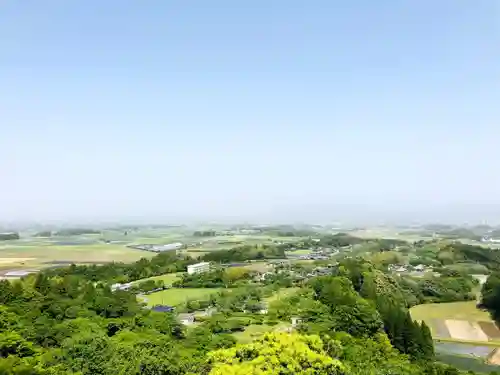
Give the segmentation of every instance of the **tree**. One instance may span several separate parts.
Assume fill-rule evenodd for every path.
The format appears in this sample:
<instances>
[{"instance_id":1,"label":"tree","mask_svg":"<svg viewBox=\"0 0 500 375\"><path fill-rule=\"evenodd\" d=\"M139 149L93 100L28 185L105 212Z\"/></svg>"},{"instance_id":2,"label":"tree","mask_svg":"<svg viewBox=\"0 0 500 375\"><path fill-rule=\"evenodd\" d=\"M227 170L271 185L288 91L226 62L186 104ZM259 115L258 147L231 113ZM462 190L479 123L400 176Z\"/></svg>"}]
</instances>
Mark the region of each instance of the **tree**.
<instances>
[{"instance_id":1,"label":"tree","mask_svg":"<svg viewBox=\"0 0 500 375\"><path fill-rule=\"evenodd\" d=\"M423 320L421 324L422 344L422 350L423 358L428 359L433 359L434 357L434 348L432 336L431 332L429 328Z\"/></svg>"},{"instance_id":2,"label":"tree","mask_svg":"<svg viewBox=\"0 0 500 375\"><path fill-rule=\"evenodd\" d=\"M30 356L34 354L34 350L31 342L29 342L22 338L18 333L14 332L5 332L0 335L0 358L5 358L11 355L15 355L21 357L25 357Z\"/></svg>"},{"instance_id":3,"label":"tree","mask_svg":"<svg viewBox=\"0 0 500 375\"><path fill-rule=\"evenodd\" d=\"M0 241L15 240L21 239L19 233L15 232L10 232L8 233L0 233Z\"/></svg>"},{"instance_id":4,"label":"tree","mask_svg":"<svg viewBox=\"0 0 500 375\"><path fill-rule=\"evenodd\" d=\"M249 273L249 270L242 267L231 267L224 270L222 278L227 289L227 287L228 287L237 281L243 279L247 277Z\"/></svg>"},{"instance_id":5,"label":"tree","mask_svg":"<svg viewBox=\"0 0 500 375\"><path fill-rule=\"evenodd\" d=\"M282 333L267 334L262 338L250 344L238 345L232 348L219 350L209 353L208 360L212 367L209 375L241 375L256 374L263 375L286 374L307 375L346 374L346 368L340 361L327 355L324 349L322 340L317 336Z\"/></svg>"}]
</instances>

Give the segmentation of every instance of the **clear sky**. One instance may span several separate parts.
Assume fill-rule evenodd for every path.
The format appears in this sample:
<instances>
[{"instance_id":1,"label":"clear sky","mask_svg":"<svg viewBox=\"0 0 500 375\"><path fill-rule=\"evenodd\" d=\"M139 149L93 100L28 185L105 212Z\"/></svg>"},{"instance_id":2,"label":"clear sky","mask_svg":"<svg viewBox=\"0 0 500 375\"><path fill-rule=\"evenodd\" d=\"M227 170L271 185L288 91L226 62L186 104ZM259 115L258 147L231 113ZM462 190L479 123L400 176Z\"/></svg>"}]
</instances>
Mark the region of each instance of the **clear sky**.
<instances>
[{"instance_id":1,"label":"clear sky","mask_svg":"<svg viewBox=\"0 0 500 375\"><path fill-rule=\"evenodd\" d=\"M317 221L380 218L465 220L500 219L500 53L500 2L492 0L315 0L192 1L66 0L30 1L6 0L0 2L0 220L160 219L309 220Z\"/></svg>"}]
</instances>

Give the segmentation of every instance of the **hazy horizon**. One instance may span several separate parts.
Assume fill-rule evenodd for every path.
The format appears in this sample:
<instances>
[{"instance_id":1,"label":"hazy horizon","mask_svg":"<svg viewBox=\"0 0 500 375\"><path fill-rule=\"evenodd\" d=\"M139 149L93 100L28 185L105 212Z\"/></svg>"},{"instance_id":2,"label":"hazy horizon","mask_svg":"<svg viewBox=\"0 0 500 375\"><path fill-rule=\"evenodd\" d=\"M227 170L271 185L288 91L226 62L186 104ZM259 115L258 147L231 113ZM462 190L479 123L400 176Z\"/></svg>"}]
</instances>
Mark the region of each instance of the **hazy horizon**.
<instances>
[{"instance_id":1,"label":"hazy horizon","mask_svg":"<svg viewBox=\"0 0 500 375\"><path fill-rule=\"evenodd\" d=\"M0 159L2 187L0 198L0 222L159 221L177 223L197 221L358 223L393 222L500 223L500 174L495 173L500 154L500 105L500 3L491 1L367 1L344 2L258 1L240 3L218 0L191 5L177 0L144 3L112 0L59 2L4 2L0 14L0 34L5 35L0 52Z\"/></svg>"}]
</instances>

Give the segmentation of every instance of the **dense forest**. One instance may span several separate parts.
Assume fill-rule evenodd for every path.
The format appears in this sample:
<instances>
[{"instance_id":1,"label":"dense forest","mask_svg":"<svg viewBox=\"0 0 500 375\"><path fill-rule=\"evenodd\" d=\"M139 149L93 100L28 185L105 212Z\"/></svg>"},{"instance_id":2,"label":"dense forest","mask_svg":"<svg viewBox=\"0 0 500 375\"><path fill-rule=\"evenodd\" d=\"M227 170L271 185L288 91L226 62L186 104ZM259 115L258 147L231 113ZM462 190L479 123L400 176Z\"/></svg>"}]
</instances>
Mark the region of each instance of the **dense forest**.
<instances>
[{"instance_id":1,"label":"dense forest","mask_svg":"<svg viewBox=\"0 0 500 375\"><path fill-rule=\"evenodd\" d=\"M128 264L124 263L111 263L103 265L71 265L70 267L58 268L45 271L48 276L53 277L78 276L87 281L124 283L154 276L182 271L186 270L187 265L194 264L197 260L187 257L177 256L175 251L162 252L150 259L143 258L133 263Z\"/></svg>"},{"instance_id":2,"label":"dense forest","mask_svg":"<svg viewBox=\"0 0 500 375\"><path fill-rule=\"evenodd\" d=\"M90 228L67 228L59 230L55 234L58 236L73 236L78 235L95 234L99 234L102 232L101 231Z\"/></svg>"},{"instance_id":3,"label":"dense forest","mask_svg":"<svg viewBox=\"0 0 500 375\"><path fill-rule=\"evenodd\" d=\"M208 253L203 256L203 260L224 263L238 262L252 260L275 259L273 258L281 259L286 258L285 251L289 245L285 244L281 245L271 245L263 244L261 245L245 245L226 250L222 250Z\"/></svg>"},{"instance_id":4,"label":"dense forest","mask_svg":"<svg viewBox=\"0 0 500 375\"><path fill-rule=\"evenodd\" d=\"M20 236L18 232L8 232L4 233L0 233L0 241L15 240L21 239L20 238Z\"/></svg>"},{"instance_id":5,"label":"dense forest","mask_svg":"<svg viewBox=\"0 0 500 375\"><path fill-rule=\"evenodd\" d=\"M224 287L223 291L204 300L189 301L184 308L188 311L211 308L217 313L198 319L198 324L187 328L177 322L176 313L161 313L146 309L138 302L133 292L110 290L110 282L134 280L160 273L181 271L192 261L169 253L162 253L151 259L129 264L118 263L100 266L73 266L44 272L16 281L0 281L0 374L201 374L248 374L249 369L259 369L261 374L434 374L460 374L457 369L435 362L432 337L427 326L411 319L407 308L426 293L424 285L410 287L405 281L393 278L361 259L344 259L326 275L304 279L292 295L267 304L264 299L280 289L292 271L280 270L266 282L256 282L252 273L242 268L218 269L203 275L192 276L186 275L178 282L178 287ZM237 343L234 333L243 331L250 325L279 326L295 317L299 318L297 326L283 330L275 330L250 343ZM457 282L457 297L468 288L468 281L460 281L459 275L450 275L443 283Z\"/></svg>"},{"instance_id":6,"label":"dense forest","mask_svg":"<svg viewBox=\"0 0 500 375\"><path fill-rule=\"evenodd\" d=\"M500 323L500 272L497 271L489 276L482 288L482 295L481 306L489 311L493 319L498 323Z\"/></svg>"}]
</instances>

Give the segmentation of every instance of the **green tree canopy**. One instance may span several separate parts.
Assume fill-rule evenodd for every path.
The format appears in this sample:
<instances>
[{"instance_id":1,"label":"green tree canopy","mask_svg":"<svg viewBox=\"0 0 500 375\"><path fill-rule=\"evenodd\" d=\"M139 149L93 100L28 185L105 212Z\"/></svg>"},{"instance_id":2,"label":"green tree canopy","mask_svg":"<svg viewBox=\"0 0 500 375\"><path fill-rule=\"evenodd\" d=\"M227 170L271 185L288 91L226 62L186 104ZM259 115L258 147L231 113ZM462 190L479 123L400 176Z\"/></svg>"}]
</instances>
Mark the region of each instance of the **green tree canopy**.
<instances>
[{"instance_id":1,"label":"green tree canopy","mask_svg":"<svg viewBox=\"0 0 500 375\"><path fill-rule=\"evenodd\" d=\"M327 355L324 349L322 340L318 336L281 333L268 334L251 344L241 345L209 353L209 362L212 367L209 375L247 375L251 374L260 375L288 374L300 375L345 374L346 370L340 361Z\"/></svg>"}]
</instances>

